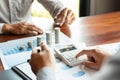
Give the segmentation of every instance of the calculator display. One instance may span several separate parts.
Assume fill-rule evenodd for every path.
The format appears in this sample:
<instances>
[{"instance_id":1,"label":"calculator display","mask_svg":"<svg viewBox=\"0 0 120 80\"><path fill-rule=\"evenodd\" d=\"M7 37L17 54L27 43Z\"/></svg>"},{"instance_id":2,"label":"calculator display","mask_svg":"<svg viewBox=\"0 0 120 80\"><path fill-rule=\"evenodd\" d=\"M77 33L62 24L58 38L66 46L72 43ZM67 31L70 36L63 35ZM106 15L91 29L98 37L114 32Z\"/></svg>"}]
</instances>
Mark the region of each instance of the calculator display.
<instances>
[{"instance_id":1,"label":"calculator display","mask_svg":"<svg viewBox=\"0 0 120 80\"><path fill-rule=\"evenodd\" d=\"M74 50L77 48L73 45L67 45L67 46L61 49L58 50L62 53L63 52Z\"/></svg>"}]
</instances>

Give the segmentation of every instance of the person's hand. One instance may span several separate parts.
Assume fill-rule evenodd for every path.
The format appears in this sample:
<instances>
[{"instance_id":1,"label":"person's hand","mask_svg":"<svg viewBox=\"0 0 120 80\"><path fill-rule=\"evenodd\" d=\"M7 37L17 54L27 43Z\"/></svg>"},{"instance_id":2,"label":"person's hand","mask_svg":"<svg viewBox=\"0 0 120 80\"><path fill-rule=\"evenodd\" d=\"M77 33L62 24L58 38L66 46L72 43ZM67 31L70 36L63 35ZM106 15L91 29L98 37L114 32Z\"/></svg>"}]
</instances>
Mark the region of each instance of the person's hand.
<instances>
[{"instance_id":1,"label":"person's hand","mask_svg":"<svg viewBox=\"0 0 120 80\"><path fill-rule=\"evenodd\" d=\"M13 24L4 24L2 31L4 33L10 33L18 35L25 34L29 34L34 35L43 34L43 31L39 28L32 24L27 23L23 22L19 23Z\"/></svg>"},{"instance_id":2,"label":"person's hand","mask_svg":"<svg viewBox=\"0 0 120 80\"><path fill-rule=\"evenodd\" d=\"M60 25L61 27L64 23L69 24L73 23L75 19L75 16L73 12L71 12L73 11L67 8L63 9L54 19L55 23L60 23Z\"/></svg>"},{"instance_id":3,"label":"person's hand","mask_svg":"<svg viewBox=\"0 0 120 80\"><path fill-rule=\"evenodd\" d=\"M55 67L55 60L54 56L47 47L47 46L42 43L41 46L41 52L40 53L36 53L35 51L32 52L31 59L29 63L30 63L32 71L36 74L39 70L45 67L49 67L53 69L54 71Z\"/></svg>"},{"instance_id":4,"label":"person's hand","mask_svg":"<svg viewBox=\"0 0 120 80\"><path fill-rule=\"evenodd\" d=\"M76 59L77 58L82 55L86 54L88 58L88 61L84 61L82 64L89 68L93 69L98 70L101 68L102 64L104 61L108 56L107 54L106 54L102 51L98 49L92 49L90 50L84 50L80 52L76 55Z\"/></svg>"}]
</instances>

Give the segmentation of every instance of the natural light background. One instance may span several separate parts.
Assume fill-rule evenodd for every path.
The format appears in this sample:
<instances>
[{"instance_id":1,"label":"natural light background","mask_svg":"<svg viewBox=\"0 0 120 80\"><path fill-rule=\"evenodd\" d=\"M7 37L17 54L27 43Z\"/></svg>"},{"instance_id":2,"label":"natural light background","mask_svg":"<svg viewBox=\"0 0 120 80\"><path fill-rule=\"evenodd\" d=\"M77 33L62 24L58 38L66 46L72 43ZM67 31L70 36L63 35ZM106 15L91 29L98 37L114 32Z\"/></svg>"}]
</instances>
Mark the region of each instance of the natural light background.
<instances>
[{"instance_id":1,"label":"natural light background","mask_svg":"<svg viewBox=\"0 0 120 80\"><path fill-rule=\"evenodd\" d=\"M49 13L50 12L47 12L45 8L40 4L36 1L38 0L34 0L34 3L32 5L32 16L36 16L41 17L51 18L51 17ZM78 17L79 13L79 0L60 0L64 5L73 10L73 12L74 12L76 17Z\"/></svg>"}]
</instances>

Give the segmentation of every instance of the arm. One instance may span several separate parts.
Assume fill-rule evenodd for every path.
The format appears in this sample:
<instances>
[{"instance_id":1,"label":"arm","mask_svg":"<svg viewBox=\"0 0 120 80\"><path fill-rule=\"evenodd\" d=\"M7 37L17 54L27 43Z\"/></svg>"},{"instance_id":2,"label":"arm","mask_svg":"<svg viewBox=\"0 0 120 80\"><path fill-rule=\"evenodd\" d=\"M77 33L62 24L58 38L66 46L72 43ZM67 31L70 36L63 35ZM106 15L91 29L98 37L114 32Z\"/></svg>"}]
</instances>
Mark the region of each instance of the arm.
<instances>
[{"instance_id":1,"label":"arm","mask_svg":"<svg viewBox=\"0 0 120 80\"><path fill-rule=\"evenodd\" d=\"M49 11L53 18L62 10L65 8L64 6L60 1L56 0L38 0L38 2L39 2Z\"/></svg>"},{"instance_id":2,"label":"arm","mask_svg":"<svg viewBox=\"0 0 120 80\"><path fill-rule=\"evenodd\" d=\"M58 0L38 0L50 13L54 19L55 23L59 23L59 24L61 27L64 23L69 24L73 23L75 19L75 16L72 10L67 8Z\"/></svg>"}]
</instances>

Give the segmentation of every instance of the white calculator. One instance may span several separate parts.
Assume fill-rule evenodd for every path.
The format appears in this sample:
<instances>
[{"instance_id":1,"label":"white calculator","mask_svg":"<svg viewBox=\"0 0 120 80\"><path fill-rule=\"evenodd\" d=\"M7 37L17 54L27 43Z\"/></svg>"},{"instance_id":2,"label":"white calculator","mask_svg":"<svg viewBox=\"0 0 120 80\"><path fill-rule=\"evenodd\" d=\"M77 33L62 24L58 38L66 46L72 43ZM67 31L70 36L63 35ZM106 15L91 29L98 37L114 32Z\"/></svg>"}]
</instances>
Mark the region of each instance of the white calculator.
<instances>
[{"instance_id":1,"label":"white calculator","mask_svg":"<svg viewBox=\"0 0 120 80\"><path fill-rule=\"evenodd\" d=\"M77 53L81 51L76 47L74 46L76 45L70 44L70 45L66 45L57 47L56 46L55 51L58 57L62 59L63 61L64 62L70 66L75 66L86 60L87 60L87 56L86 55L80 56L80 57L76 59L76 55L79 54Z\"/></svg>"}]
</instances>

